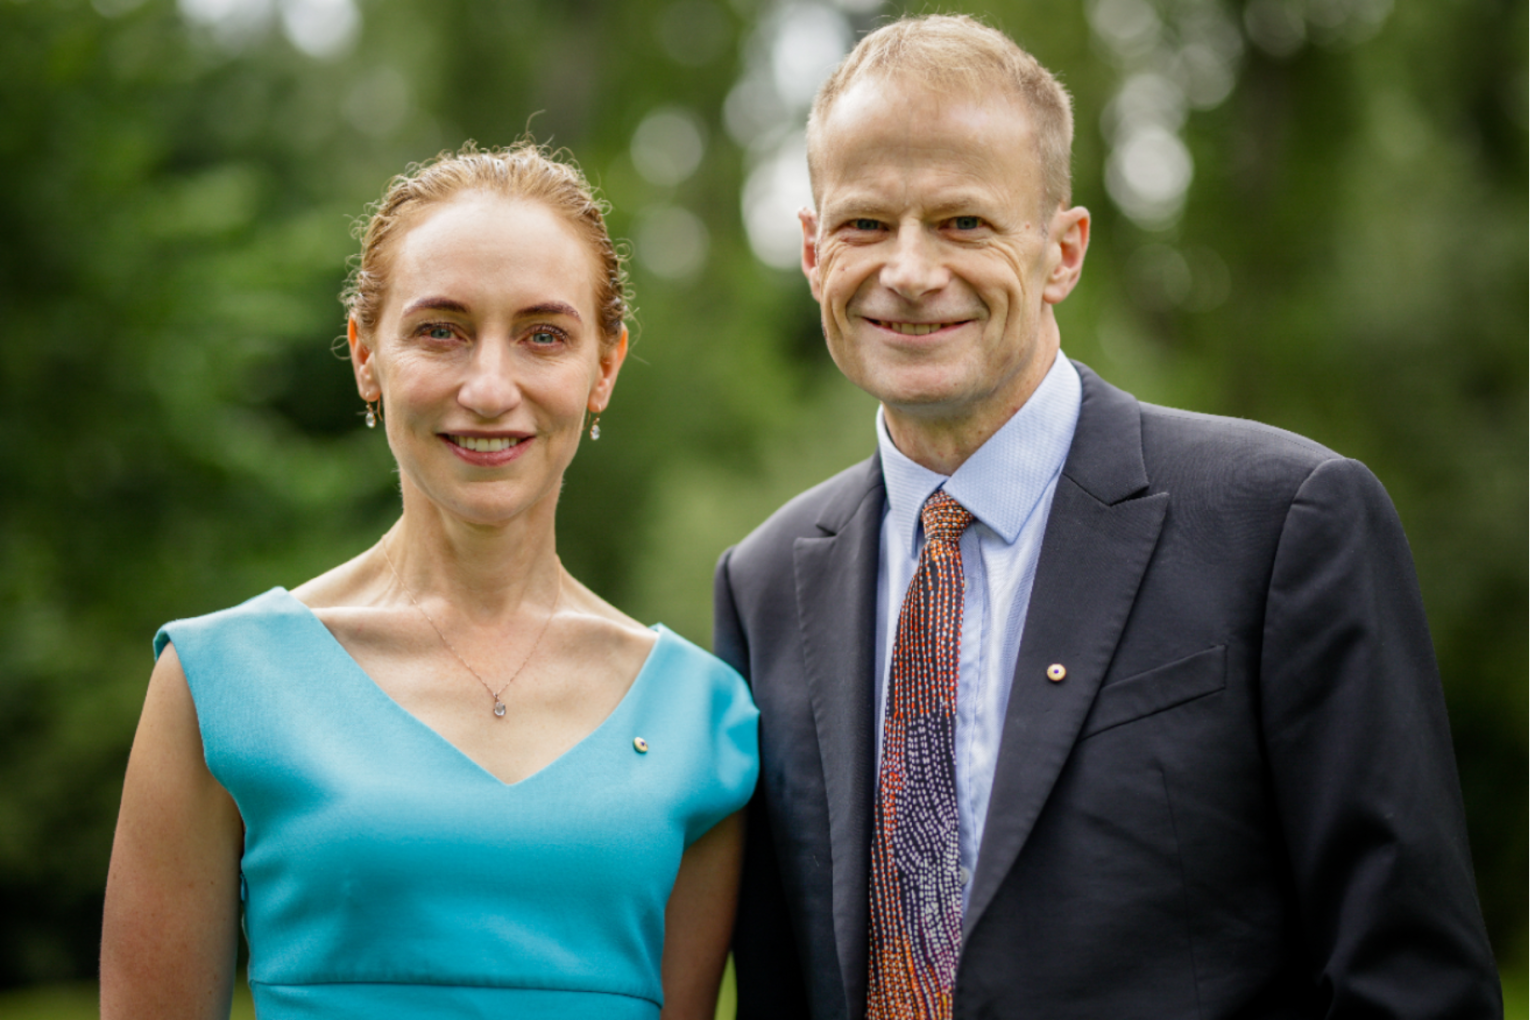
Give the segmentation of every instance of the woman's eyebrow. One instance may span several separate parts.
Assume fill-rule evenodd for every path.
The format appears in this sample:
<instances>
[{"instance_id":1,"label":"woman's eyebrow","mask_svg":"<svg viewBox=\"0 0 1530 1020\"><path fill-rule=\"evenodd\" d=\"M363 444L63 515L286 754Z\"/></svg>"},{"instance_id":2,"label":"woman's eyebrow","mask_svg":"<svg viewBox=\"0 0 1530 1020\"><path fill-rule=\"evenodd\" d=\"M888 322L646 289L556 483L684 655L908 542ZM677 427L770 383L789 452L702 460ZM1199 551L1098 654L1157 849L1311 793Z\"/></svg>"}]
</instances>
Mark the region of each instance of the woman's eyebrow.
<instances>
[{"instance_id":1,"label":"woman's eyebrow","mask_svg":"<svg viewBox=\"0 0 1530 1020\"><path fill-rule=\"evenodd\" d=\"M532 305L520 310L519 316L554 315L561 315L569 317L582 323L582 318L576 308L569 304L559 301L549 301Z\"/></svg>"},{"instance_id":2,"label":"woman's eyebrow","mask_svg":"<svg viewBox=\"0 0 1530 1020\"><path fill-rule=\"evenodd\" d=\"M459 301L444 297L425 297L412 302L401 311L401 316L407 316L419 311L429 309L465 314L469 311L468 307Z\"/></svg>"},{"instance_id":3,"label":"woman's eyebrow","mask_svg":"<svg viewBox=\"0 0 1530 1020\"><path fill-rule=\"evenodd\" d=\"M425 297L412 302L402 310L401 315L407 316L423 310L436 310L468 315L470 310L466 305L455 299L443 297ZM582 322L582 317L574 306L564 302L555 300L533 304L521 309L517 313L518 317L545 315L561 315Z\"/></svg>"}]
</instances>

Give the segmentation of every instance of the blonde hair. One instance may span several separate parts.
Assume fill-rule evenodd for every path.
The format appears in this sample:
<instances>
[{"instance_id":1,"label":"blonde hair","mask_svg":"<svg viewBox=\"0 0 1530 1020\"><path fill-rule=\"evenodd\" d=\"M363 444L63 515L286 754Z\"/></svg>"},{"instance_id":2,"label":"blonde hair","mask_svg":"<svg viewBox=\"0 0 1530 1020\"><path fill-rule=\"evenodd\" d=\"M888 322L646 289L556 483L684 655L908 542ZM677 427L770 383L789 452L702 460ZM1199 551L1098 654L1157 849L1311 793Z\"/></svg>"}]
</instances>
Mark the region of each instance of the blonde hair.
<instances>
[{"instance_id":1,"label":"blonde hair","mask_svg":"<svg viewBox=\"0 0 1530 1020\"><path fill-rule=\"evenodd\" d=\"M1003 33L966 15L928 15L897 20L865 36L818 90L808 122L807 145L810 174L817 183L816 159L822 145L823 124L837 98L862 78L912 82L933 90L981 98L1001 89L1020 101L1030 114L1043 176L1044 200L1054 207L1071 201L1072 100L1060 82L1033 57Z\"/></svg>"},{"instance_id":2,"label":"blonde hair","mask_svg":"<svg viewBox=\"0 0 1530 1020\"><path fill-rule=\"evenodd\" d=\"M508 147L482 150L471 140L455 153L444 151L430 161L412 165L391 180L363 223L357 223L361 246L340 299L364 336L374 331L385 296L392 249L396 238L407 230L407 220L416 212L474 190L514 199L540 203L564 218L589 245L600 271L596 274L595 293L598 325L603 343L616 343L630 311L625 259L611 239L605 220L606 206L577 167L527 139Z\"/></svg>"}]
</instances>

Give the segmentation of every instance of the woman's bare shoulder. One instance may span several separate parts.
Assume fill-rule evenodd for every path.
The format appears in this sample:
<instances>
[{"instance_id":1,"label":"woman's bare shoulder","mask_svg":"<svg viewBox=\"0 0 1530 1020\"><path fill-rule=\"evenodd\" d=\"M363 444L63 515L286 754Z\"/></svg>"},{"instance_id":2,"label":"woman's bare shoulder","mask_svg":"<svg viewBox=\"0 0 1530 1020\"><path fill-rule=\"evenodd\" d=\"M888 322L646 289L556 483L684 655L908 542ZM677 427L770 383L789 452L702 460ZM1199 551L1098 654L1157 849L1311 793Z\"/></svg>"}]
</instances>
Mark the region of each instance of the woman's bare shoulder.
<instances>
[{"instance_id":1,"label":"woman's bare shoulder","mask_svg":"<svg viewBox=\"0 0 1530 1020\"><path fill-rule=\"evenodd\" d=\"M634 672L646 657L657 639L655 632L615 607L566 573L559 615L572 617L578 632L579 643L595 655L627 666L617 670L622 673Z\"/></svg>"},{"instance_id":2,"label":"woman's bare shoulder","mask_svg":"<svg viewBox=\"0 0 1530 1020\"><path fill-rule=\"evenodd\" d=\"M565 571L561 600L563 608L583 615L589 624L614 637L640 641L645 644L651 643L654 633L651 629L615 607Z\"/></svg>"},{"instance_id":3,"label":"woman's bare shoulder","mask_svg":"<svg viewBox=\"0 0 1530 1020\"><path fill-rule=\"evenodd\" d=\"M380 579L373 549L368 549L357 556L315 577L292 589L291 594L309 608L322 616L324 610L344 609L370 605L375 600L377 587Z\"/></svg>"}]
</instances>

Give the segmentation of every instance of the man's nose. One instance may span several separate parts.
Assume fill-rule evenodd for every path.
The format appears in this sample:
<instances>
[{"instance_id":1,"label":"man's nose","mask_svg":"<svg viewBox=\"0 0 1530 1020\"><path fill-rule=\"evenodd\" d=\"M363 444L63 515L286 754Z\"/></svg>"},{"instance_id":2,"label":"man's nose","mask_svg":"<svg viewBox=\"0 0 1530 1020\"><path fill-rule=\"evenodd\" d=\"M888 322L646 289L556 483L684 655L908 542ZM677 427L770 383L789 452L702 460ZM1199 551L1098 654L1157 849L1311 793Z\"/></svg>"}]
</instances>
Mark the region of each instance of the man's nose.
<instances>
[{"instance_id":1,"label":"man's nose","mask_svg":"<svg viewBox=\"0 0 1530 1020\"><path fill-rule=\"evenodd\" d=\"M474 347L467 368L467 374L458 391L458 402L481 419L490 420L497 418L517 406L521 398L514 362L506 341L480 340Z\"/></svg>"},{"instance_id":2,"label":"man's nose","mask_svg":"<svg viewBox=\"0 0 1530 1020\"><path fill-rule=\"evenodd\" d=\"M950 275L937 242L921 224L901 224L892 242L893 248L881 272L881 284L908 300L918 299L942 288L949 282Z\"/></svg>"}]
</instances>

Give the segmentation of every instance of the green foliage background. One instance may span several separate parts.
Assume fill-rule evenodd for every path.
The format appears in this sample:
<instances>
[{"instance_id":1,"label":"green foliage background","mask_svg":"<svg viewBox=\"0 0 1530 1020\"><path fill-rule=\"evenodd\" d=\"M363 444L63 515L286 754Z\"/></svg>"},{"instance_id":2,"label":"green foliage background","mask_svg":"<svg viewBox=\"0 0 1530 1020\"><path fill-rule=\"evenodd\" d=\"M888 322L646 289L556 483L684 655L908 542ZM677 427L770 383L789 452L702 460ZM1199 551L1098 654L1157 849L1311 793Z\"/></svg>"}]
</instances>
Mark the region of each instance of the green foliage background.
<instances>
[{"instance_id":1,"label":"green foliage background","mask_svg":"<svg viewBox=\"0 0 1530 1020\"><path fill-rule=\"evenodd\" d=\"M333 353L351 221L403 165L470 138L501 145L525 132L571 149L614 204L614 232L629 237L640 212L660 202L684 204L703 220L712 240L705 269L685 283L635 270L641 333L598 444L587 444L570 473L560 513L560 551L571 570L621 607L706 642L712 561L783 499L871 450L871 402L839 378L823 349L804 282L753 258L739 216L746 157L724 131L722 108L752 34L774 0L695 0L728 36L713 60L678 62L656 38L676 16L672 0L362 0L360 37L346 53L315 60L269 29L232 46L189 24L170 0L0 0L0 456L0 988L92 975L101 897L125 758L150 665L150 639L160 622L233 604L278 583L290 587L370 545L396 514L395 476L380 433L365 432L347 367ZM1061 72L1077 101L1076 197L1095 212L1095 237L1082 287L1062 308L1064 348L1145 399L1281 424L1367 462L1389 487L1411 537L1450 703L1484 908L1503 966L1522 972L1526 954L1527 364L1526 9L1509 0L1401 3L1365 42L1303 45L1278 58L1249 45L1228 100L1191 116L1182 133L1196 161L1187 207L1173 228L1146 232L1118 213L1105 191L1101 114L1120 80L1075 1L997 0L946 6L984 14ZM628 153L633 130L650 110L665 103L686 105L711 128L698 173L668 189L645 182ZM1215 252L1225 270L1225 301L1169 301L1153 260L1166 249ZM390 131L368 120L367 98L403 82L406 106ZM1159 9L1220 4L1244 24L1242 0L1156 0Z\"/></svg>"}]
</instances>

